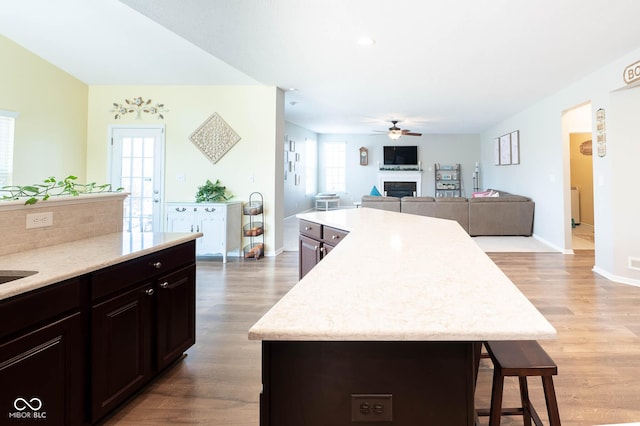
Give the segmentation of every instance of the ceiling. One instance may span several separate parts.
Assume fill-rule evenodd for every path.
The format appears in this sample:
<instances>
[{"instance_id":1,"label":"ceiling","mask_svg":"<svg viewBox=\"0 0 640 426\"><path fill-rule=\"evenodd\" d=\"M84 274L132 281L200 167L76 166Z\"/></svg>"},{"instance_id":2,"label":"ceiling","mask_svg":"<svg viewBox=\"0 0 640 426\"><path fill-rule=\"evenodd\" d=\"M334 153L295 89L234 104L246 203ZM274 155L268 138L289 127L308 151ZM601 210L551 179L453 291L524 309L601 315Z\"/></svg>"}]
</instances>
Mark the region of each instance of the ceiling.
<instances>
[{"instance_id":1,"label":"ceiling","mask_svg":"<svg viewBox=\"0 0 640 426\"><path fill-rule=\"evenodd\" d=\"M286 89L285 117L289 121L319 133L370 133L390 127L390 120L399 120L402 128L425 133L478 133L640 46L639 0L453 0L315 0L4 0L0 17L0 33L88 84L93 85L165 84L192 85L268 85ZM362 46L355 42L364 35L376 40L372 46Z\"/></svg>"}]
</instances>

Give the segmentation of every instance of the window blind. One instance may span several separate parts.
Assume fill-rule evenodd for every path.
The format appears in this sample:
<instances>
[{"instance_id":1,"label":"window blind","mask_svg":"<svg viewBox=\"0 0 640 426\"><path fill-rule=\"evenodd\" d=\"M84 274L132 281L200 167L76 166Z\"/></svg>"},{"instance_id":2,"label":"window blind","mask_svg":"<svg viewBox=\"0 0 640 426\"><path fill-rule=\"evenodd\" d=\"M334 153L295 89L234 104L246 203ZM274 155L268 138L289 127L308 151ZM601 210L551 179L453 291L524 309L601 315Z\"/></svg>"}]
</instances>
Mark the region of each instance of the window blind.
<instances>
[{"instance_id":1,"label":"window blind","mask_svg":"<svg viewBox=\"0 0 640 426\"><path fill-rule=\"evenodd\" d=\"M15 126L15 118L19 115L15 112L0 110L0 188L7 185L11 185L12 182L13 166L14 130Z\"/></svg>"}]
</instances>

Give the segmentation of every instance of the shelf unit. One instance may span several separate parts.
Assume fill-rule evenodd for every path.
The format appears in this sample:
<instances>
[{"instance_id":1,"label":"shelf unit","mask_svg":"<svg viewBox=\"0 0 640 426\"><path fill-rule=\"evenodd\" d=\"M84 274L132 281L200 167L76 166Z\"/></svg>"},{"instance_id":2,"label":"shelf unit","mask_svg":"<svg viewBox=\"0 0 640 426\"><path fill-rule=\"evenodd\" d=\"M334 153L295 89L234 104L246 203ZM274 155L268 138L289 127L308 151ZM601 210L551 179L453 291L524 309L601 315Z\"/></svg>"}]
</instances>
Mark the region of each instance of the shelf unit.
<instances>
[{"instance_id":1,"label":"shelf unit","mask_svg":"<svg viewBox=\"0 0 640 426\"><path fill-rule=\"evenodd\" d=\"M262 194L258 192L250 193L249 202L244 204L243 209L243 214L248 217L249 221L243 226L243 237L249 242L243 247L244 258L254 258L257 260L264 255L264 221L263 198Z\"/></svg>"},{"instance_id":2,"label":"shelf unit","mask_svg":"<svg viewBox=\"0 0 640 426\"><path fill-rule=\"evenodd\" d=\"M447 165L438 163L435 163L434 169L435 177L435 197L462 197L462 192L461 167L460 163Z\"/></svg>"}]
</instances>

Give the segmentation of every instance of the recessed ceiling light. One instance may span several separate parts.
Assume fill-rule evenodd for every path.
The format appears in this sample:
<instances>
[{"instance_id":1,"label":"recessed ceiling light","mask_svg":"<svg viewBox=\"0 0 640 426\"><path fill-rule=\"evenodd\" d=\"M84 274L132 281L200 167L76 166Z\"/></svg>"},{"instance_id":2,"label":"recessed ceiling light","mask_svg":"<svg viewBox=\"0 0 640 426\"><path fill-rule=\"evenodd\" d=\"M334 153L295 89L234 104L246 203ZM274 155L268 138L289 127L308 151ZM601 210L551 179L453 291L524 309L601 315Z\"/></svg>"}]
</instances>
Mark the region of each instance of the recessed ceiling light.
<instances>
[{"instance_id":1,"label":"recessed ceiling light","mask_svg":"<svg viewBox=\"0 0 640 426\"><path fill-rule=\"evenodd\" d=\"M369 37L362 37L357 40L357 44L363 46L371 46L375 44L375 40Z\"/></svg>"}]
</instances>

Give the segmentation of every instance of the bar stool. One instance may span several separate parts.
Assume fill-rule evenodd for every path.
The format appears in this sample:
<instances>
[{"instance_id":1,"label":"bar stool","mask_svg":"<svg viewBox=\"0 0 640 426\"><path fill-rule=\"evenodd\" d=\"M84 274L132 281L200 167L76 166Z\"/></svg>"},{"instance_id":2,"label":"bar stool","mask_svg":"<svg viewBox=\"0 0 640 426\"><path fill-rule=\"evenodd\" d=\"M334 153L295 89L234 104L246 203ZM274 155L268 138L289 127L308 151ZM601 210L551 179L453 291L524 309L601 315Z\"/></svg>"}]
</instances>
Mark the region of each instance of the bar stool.
<instances>
[{"instance_id":1,"label":"bar stool","mask_svg":"<svg viewBox=\"0 0 640 426\"><path fill-rule=\"evenodd\" d=\"M542 380L550 426L561 426L552 375L557 375L557 366L537 341L492 341L483 343L493 363L494 369L491 402L491 409L477 409L477 416L489 416L489 426L495 426L500 425L501 416L508 415L523 415L524 426L530 426L532 419L536 426L543 426L541 419L530 401L527 383L527 376L539 376ZM504 380L508 376L518 377L519 382L522 407L502 409L502 404Z\"/></svg>"}]
</instances>

